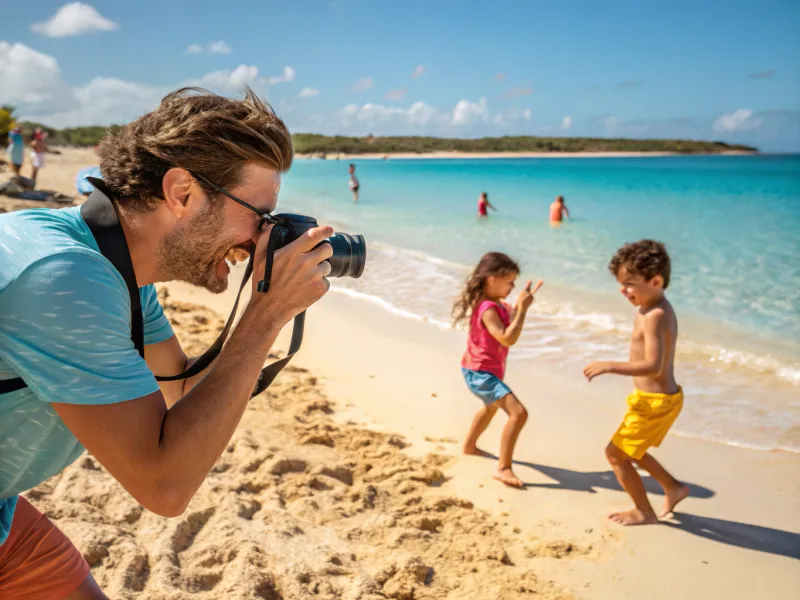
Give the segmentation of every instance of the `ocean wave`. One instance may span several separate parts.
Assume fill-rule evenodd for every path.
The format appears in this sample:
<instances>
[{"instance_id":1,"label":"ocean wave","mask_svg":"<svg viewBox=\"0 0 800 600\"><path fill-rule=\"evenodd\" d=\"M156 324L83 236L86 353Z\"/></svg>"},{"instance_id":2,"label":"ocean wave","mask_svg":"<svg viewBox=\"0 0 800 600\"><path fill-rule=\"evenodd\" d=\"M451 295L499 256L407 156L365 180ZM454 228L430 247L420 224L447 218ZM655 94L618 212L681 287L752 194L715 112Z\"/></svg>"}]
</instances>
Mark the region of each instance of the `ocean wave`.
<instances>
[{"instance_id":1,"label":"ocean wave","mask_svg":"<svg viewBox=\"0 0 800 600\"><path fill-rule=\"evenodd\" d=\"M399 307L377 296L347 288L331 285L330 291L338 293L354 298L366 301L379 306L388 312L402 317L422 322L429 323L442 329L451 329L451 325L447 322L432 318L427 317Z\"/></svg>"}]
</instances>

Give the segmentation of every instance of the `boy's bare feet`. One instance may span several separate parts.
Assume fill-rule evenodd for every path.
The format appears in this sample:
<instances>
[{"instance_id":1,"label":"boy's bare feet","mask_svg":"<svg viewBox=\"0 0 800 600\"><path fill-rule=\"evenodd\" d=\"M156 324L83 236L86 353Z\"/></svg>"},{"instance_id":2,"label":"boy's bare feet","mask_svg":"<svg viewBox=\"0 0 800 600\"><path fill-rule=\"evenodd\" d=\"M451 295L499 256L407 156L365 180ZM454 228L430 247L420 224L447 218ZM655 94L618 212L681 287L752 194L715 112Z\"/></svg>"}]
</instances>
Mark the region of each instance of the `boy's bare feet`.
<instances>
[{"instance_id":1,"label":"boy's bare feet","mask_svg":"<svg viewBox=\"0 0 800 600\"><path fill-rule=\"evenodd\" d=\"M665 490L665 496L664 509L660 516L661 517L665 517L674 510L675 506L684 499L689 496L690 492L689 488L685 485L681 485L681 486L672 490Z\"/></svg>"},{"instance_id":2,"label":"boy's bare feet","mask_svg":"<svg viewBox=\"0 0 800 600\"><path fill-rule=\"evenodd\" d=\"M493 476L497 480L511 487L520 488L524 486L523 482L514 474L511 468L506 468L502 469L498 469Z\"/></svg>"},{"instance_id":3,"label":"boy's bare feet","mask_svg":"<svg viewBox=\"0 0 800 600\"><path fill-rule=\"evenodd\" d=\"M647 515L642 511L636 508L629 510L610 514L608 518L613 521L622 525L627 526L653 524L659 523L660 522L655 514Z\"/></svg>"},{"instance_id":4,"label":"boy's bare feet","mask_svg":"<svg viewBox=\"0 0 800 600\"><path fill-rule=\"evenodd\" d=\"M479 456L487 458L493 458L494 456L488 452L481 449L476 446L472 446L470 447L465 445L462 450L463 454Z\"/></svg>"}]
</instances>

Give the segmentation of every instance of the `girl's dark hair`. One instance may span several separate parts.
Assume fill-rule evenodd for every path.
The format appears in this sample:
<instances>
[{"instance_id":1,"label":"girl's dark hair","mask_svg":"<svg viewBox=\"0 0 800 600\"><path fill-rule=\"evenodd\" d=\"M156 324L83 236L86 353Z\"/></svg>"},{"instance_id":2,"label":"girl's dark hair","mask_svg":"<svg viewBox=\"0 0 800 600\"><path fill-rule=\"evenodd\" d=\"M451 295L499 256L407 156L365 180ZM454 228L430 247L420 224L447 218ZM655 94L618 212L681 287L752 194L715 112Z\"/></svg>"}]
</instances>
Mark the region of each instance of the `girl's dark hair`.
<instances>
[{"instance_id":1,"label":"girl's dark hair","mask_svg":"<svg viewBox=\"0 0 800 600\"><path fill-rule=\"evenodd\" d=\"M478 264L467 278L462 292L453 305L452 314L453 326L467 319L482 298L484 284L489 276L501 277L510 274L519 274L520 270L518 263L505 254L497 252L489 252L482 257Z\"/></svg>"}]
</instances>

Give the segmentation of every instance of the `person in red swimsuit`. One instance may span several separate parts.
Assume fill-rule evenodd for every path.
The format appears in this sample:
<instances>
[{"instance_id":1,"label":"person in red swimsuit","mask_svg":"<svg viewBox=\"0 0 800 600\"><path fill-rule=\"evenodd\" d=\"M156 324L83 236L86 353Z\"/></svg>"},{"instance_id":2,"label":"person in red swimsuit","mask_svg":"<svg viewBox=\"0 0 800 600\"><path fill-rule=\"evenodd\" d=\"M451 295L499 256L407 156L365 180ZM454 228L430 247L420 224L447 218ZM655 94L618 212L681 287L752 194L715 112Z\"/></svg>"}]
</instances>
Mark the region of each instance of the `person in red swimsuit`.
<instances>
[{"instance_id":1,"label":"person in red swimsuit","mask_svg":"<svg viewBox=\"0 0 800 600\"><path fill-rule=\"evenodd\" d=\"M496 211L497 209L490 203L488 199L488 195L486 192L482 192L479 198L478 205L478 213L479 217L488 217L488 213L487 209L490 208Z\"/></svg>"}]
</instances>

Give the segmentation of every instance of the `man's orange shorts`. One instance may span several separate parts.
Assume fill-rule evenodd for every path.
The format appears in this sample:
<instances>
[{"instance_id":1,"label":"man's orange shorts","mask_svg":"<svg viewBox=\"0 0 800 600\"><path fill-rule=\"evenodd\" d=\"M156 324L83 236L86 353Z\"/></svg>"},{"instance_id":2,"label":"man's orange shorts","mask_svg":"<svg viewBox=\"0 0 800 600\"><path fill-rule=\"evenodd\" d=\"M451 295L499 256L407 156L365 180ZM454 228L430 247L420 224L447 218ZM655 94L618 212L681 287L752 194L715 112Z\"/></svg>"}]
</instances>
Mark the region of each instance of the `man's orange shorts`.
<instances>
[{"instance_id":1,"label":"man's orange shorts","mask_svg":"<svg viewBox=\"0 0 800 600\"><path fill-rule=\"evenodd\" d=\"M20 495L14 512L9 537L0 547L0 597L4 600L61 600L76 590L89 575L90 569L82 555L70 541L51 521Z\"/></svg>"}]
</instances>

